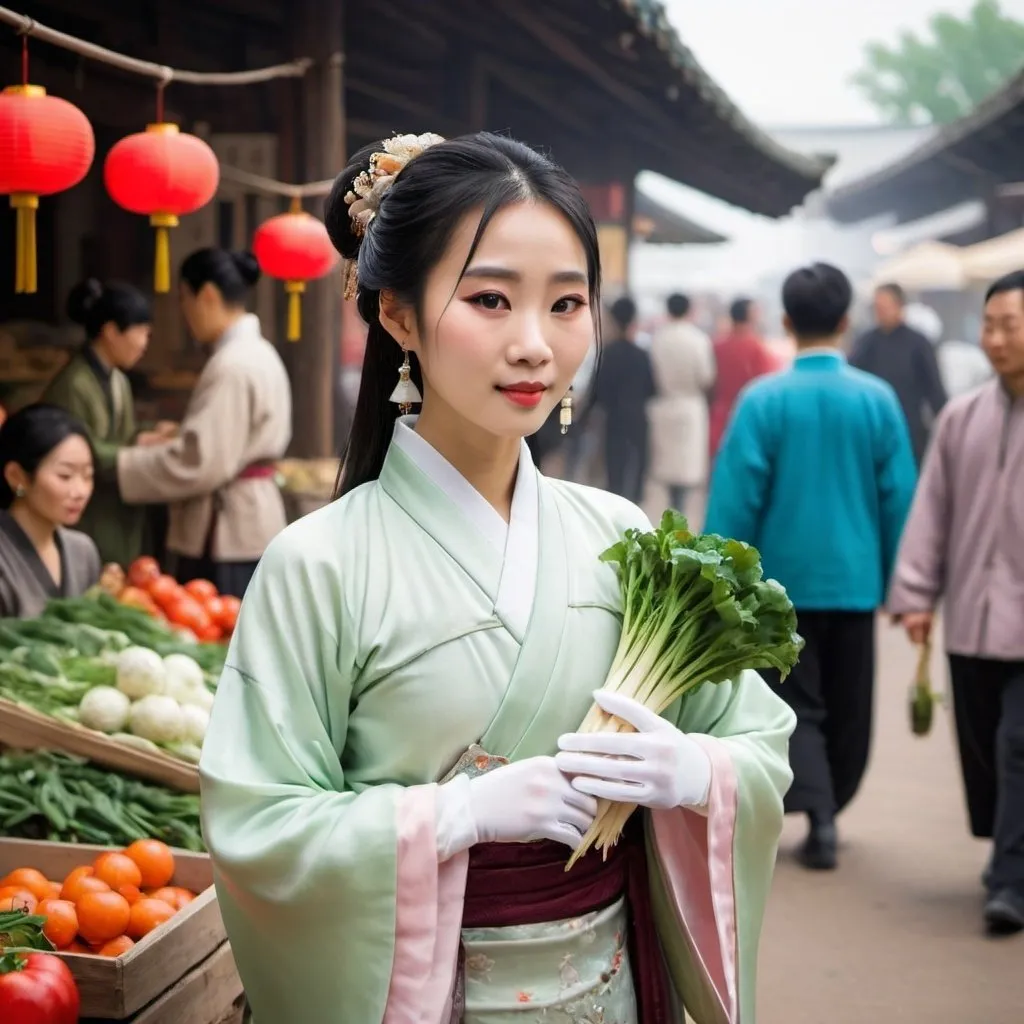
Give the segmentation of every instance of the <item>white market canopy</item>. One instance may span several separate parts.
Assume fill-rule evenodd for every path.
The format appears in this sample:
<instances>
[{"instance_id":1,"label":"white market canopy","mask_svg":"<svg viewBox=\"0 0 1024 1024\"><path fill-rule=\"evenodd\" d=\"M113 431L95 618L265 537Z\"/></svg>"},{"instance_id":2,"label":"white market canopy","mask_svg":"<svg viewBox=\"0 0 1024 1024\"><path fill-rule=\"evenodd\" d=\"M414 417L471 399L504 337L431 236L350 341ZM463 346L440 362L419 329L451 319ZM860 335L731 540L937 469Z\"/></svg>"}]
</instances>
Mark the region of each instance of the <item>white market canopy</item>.
<instances>
[{"instance_id":1,"label":"white market canopy","mask_svg":"<svg viewBox=\"0 0 1024 1024\"><path fill-rule=\"evenodd\" d=\"M878 285L889 282L898 284L907 291L938 290L958 291L968 283L963 258L964 250L950 244L928 241L915 246L881 263L876 269L873 276L873 285Z\"/></svg>"},{"instance_id":2,"label":"white market canopy","mask_svg":"<svg viewBox=\"0 0 1024 1024\"><path fill-rule=\"evenodd\" d=\"M1003 275L1014 271L1024 269L1024 227L998 237L974 244L961 250L961 260L966 277L969 282L990 282Z\"/></svg>"}]
</instances>

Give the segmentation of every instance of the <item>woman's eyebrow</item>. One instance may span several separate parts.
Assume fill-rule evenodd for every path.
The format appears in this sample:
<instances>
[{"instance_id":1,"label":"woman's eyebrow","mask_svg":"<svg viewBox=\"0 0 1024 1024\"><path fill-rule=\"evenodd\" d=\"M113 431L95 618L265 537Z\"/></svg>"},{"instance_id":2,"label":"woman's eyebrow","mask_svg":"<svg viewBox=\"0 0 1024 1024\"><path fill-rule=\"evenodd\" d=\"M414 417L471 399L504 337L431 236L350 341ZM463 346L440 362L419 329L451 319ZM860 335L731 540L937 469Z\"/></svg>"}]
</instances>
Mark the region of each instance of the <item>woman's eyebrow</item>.
<instances>
[{"instance_id":1,"label":"woman's eyebrow","mask_svg":"<svg viewBox=\"0 0 1024 1024\"><path fill-rule=\"evenodd\" d=\"M493 266L475 266L467 269L463 276L470 278L484 278L506 280L514 282L522 281L522 275L517 271L509 268ZM549 282L556 283L587 284L588 279L584 272L577 270L564 270L550 274Z\"/></svg>"}]
</instances>

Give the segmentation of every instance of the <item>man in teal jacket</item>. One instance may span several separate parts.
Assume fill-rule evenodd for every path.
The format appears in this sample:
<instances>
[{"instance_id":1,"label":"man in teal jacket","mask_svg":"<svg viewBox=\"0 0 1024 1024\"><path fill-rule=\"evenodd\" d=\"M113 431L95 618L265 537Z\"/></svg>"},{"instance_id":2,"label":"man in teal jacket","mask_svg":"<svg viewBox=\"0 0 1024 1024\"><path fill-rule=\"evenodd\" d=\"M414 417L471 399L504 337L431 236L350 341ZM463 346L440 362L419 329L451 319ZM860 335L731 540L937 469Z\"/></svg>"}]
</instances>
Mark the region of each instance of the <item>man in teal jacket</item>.
<instances>
[{"instance_id":1,"label":"man in teal jacket","mask_svg":"<svg viewBox=\"0 0 1024 1024\"><path fill-rule=\"evenodd\" d=\"M793 272L782 287L786 329L797 342L798 354L790 370L760 379L748 387L737 404L713 472L705 529L747 541L760 549L766 574L784 584L798 612L800 632L808 642L798 665L778 691L797 713L798 723L789 748L795 779L786 799L786 811L807 813L811 826L801 857L807 868L828 869L836 867L835 815L854 797L866 767L870 744L875 655L874 618L884 599L916 483L916 466L908 426L893 388L878 378L850 367L838 349L847 327L852 288L842 270L820 263Z\"/></svg>"}]
</instances>

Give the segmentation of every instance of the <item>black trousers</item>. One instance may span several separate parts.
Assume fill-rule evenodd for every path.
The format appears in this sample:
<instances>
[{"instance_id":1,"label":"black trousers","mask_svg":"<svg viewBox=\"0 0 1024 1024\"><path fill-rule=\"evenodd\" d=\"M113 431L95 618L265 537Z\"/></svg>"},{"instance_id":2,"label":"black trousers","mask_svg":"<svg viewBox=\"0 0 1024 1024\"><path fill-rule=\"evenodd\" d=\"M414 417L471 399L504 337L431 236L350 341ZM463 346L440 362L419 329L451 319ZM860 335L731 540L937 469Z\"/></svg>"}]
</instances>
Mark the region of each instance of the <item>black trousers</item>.
<instances>
[{"instance_id":1,"label":"black trousers","mask_svg":"<svg viewBox=\"0 0 1024 1024\"><path fill-rule=\"evenodd\" d=\"M609 490L635 503L642 502L647 466L647 431L625 429L609 424L606 437L606 464Z\"/></svg>"},{"instance_id":2,"label":"black trousers","mask_svg":"<svg viewBox=\"0 0 1024 1024\"><path fill-rule=\"evenodd\" d=\"M993 838L993 855L988 874L990 889L1015 888L1024 893L1024 662L1010 662L954 655L949 658L960 760L972 832L976 837Z\"/></svg>"},{"instance_id":3,"label":"black trousers","mask_svg":"<svg viewBox=\"0 0 1024 1024\"><path fill-rule=\"evenodd\" d=\"M828 821L852 800L860 786L868 761L872 723L875 658L875 616L873 612L798 611L798 630L807 642L798 663L784 682L780 683L778 673L766 670L762 674L797 715L797 724L790 742L790 761L795 781L784 799L787 813L805 812L817 821Z\"/></svg>"}]
</instances>

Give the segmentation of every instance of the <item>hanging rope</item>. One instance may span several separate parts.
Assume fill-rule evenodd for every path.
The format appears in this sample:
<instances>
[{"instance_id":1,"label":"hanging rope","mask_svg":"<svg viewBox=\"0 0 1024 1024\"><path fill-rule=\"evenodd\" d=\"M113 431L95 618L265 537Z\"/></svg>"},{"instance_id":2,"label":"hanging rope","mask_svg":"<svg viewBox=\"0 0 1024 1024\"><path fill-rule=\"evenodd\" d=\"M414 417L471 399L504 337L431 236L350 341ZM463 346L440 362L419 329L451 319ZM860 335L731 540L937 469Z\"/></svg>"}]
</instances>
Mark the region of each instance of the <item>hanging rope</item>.
<instances>
[{"instance_id":1,"label":"hanging rope","mask_svg":"<svg viewBox=\"0 0 1024 1024\"><path fill-rule=\"evenodd\" d=\"M314 62L307 57L291 62L258 69L235 72L211 73L182 70L126 56L42 25L26 15L0 7L0 22L12 26L19 34L35 38L78 54L82 56L126 71L155 79L164 85L173 81L203 85L236 86L260 83L279 78L304 76Z\"/></svg>"},{"instance_id":2,"label":"hanging rope","mask_svg":"<svg viewBox=\"0 0 1024 1024\"><path fill-rule=\"evenodd\" d=\"M329 193L334 183L334 179L326 180L299 185L288 184L228 166L221 163L220 168L221 178L266 194L286 197L294 200L322 196Z\"/></svg>"}]
</instances>

